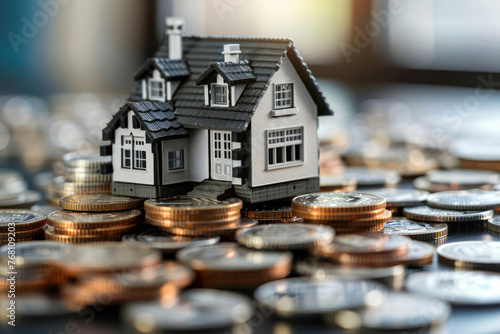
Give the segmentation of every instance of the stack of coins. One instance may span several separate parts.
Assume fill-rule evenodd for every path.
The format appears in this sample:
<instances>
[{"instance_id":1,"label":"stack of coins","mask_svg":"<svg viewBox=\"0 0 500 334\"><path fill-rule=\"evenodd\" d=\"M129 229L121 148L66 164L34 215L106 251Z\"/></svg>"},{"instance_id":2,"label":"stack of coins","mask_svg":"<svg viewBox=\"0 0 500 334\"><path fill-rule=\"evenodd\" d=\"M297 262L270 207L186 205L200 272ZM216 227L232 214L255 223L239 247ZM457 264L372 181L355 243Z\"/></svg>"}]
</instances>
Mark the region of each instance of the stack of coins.
<instances>
[{"instance_id":1,"label":"stack of coins","mask_svg":"<svg viewBox=\"0 0 500 334\"><path fill-rule=\"evenodd\" d=\"M240 214L244 217L255 219L261 224L275 224L299 223L303 220L293 214L292 208L288 201L288 204L278 203L269 203L249 204L245 204Z\"/></svg>"},{"instance_id":2,"label":"stack of coins","mask_svg":"<svg viewBox=\"0 0 500 334\"><path fill-rule=\"evenodd\" d=\"M44 230L46 223L46 216L41 213L33 211L21 209L16 209L10 210L4 209L0 211L0 246L8 244L14 245L19 242L33 240L43 240Z\"/></svg>"},{"instance_id":3,"label":"stack of coins","mask_svg":"<svg viewBox=\"0 0 500 334\"><path fill-rule=\"evenodd\" d=\"M386 234L401 235L406 236L412 239L416 240L429 241L439 239L444 239L448 234L448 225L445 223L436 223L432 224L421 222L417 222L406 219L402 217L395 217L389 222L384 225L382 232Z\"/></svg>"},{"instance_id":4,"label":"stack of coins","mask_svg":"<svg viewBox=\"0 0 500 334\"><path fill-rule=\"evenodd\" d=\"M159 200L149 199L144 204L144 208L146 212L146 223L157 227L166 232L177 235L198 237L199 236L211 237L218 236L225 240L234 240L234 235L239 229L257 224L256 220L241 216L242 201L236 198L231 198L221 201L213 199L195 197L191 196L175 196Z\"/></svg>"},{"instance_id":5,"label":"stack of coins","mask_svg":"<svg viewBox=\"0 0 500 334\"><path fill-rule=\"evenodd\" d=\"M494 171L500 172L500 153L498 140L474 140L467 138L468 139L455 142L451 149L452 153L458 160L461 167L481 170Z\"/></svg>"},{"instance_id":6,"label":"stack of coins","mask_svg":"<svg viewBox=\"0 0 500 334\"><path fill-rule=\"evenodd\" d=\"M8 290L8 285L11 283L15 284L17 292L26 292L39 291L57 286L67 281L69 276L55 266L55 262L64 258L67 254L71 246L55 242L37 241L18 242L14 248L6 244L0 248L0 259L2 260L0 266L0 291ZM8 277L15 274L15 282L6 281Z\"/></svg>"},{"instance_id":7,"label":"stack of coins","mask_svg":"<svg viewBox=\"0 0 500 334\"><path fill-rule=\"evenodd\" d=\"M120 241L125 234L134 232L141 221L142 213L135 208L142 208L142 199L138 199L126 197L97 195L73 195L61 199L60 204L64 210L54 212L48 215L48 227L45 231L45 238L48 240L66 243L83 243L109 241Z\"/></svg>"},{"instance_id":8,"label":"stack of coins","mask_svg":"<svg viewBox=\"0 0 500 334\"><path fill-rule=\"evenodd\" d=\"M47 202L54 205L58 205L59 199L66 196L75 195L109 194L112 176L111 160L110 157L101 157L98 153L83 154L72 152L63 156L63 175L54 178L48 189Z\"/></svg>"},{"instance_id":9,"label":"stack of coins","mask_svg":"<svg viewBox=\"0 0 500 334\"><path fill-rule=\"evenodd\" d=\"M285 277L290 273L292 264L292 254L288 252L264 251L250 249L242 247L235 243L223 242L215 245L185 248L177 253L177 259L182 263L192 268L196 274L196 284L201 287L210 288L239 289L255 288L261 284L274 280Z\"/></svg>"},{"instance_id":10,"label":"stack of coins","mask_svg":"<svg viewBox=\"0 0 500 334\"><path fill-rule=\"evenodd\" d=\"M0 208L12 209L15 208L29 208L37 203L42 199L42 195L36 191L27 190L27 186L21 174L18 171L2 169L0 172Z\"/></svg>"},{"instance_id":11,"label":"stack of coins","mask_svg":"<svg viewBox=\"0 0 500 334\"><path fill-rule=\"evenodd\" d=\"M368 189L362 193L381 196L386 199L386 209L390 211L394 215L401 215L404 208L407 207L420 206L425 204L427 197L429 193L426 191L412 189L390 188L378 188L374 189Z\"/></svg>"},{"instance_id":12,"label":"stack of coins","mask_svg":"<svg viewBox=\"0 0 500 334\"><path fill-rule=\"evenodd\" d=\"M418 178L414 180L414 187L417 189L433 192L440 192L456 190L465 190L483 187L490 188L495 184L500 182L500 173L489 171L483 171L464 169L449 169L447 170L440 170L429 172L426 176Z\"/></svg>"},{"instance_id":13,"label":"stack of coins","mask_svg":"<svg viewBox=\"0 0 500 334\"><path fill-rule=\"evenodd\" d=\"M390 267L398 265L417 266L423 266L431 263L435 250L434 246L424 242L414 241L404 236L388 235L380 233L365 233L361 234L356 234L337 236L333 243L323 246L319 246L315 247L311 250L312 254L318 258L335 264L358 267Z\"/></svg>"},{"instance_id":14,"label":"stack of coins","mask_svg":"<svg viewBox=\"0 0 500 334\"><path fill-rule=\"evenodd\" d=\"M292 200L292 206L294 214L303 218L305 223L324 225L328 225L334 228L337 234L368 232L380 231L385 223L391 220L391 212L384 209L386 202L384 198L379 196L367 194L353 193L339 193L331 192L329 193L323 193L309 194L296 197Z\"/></svg>"}]
</instances>

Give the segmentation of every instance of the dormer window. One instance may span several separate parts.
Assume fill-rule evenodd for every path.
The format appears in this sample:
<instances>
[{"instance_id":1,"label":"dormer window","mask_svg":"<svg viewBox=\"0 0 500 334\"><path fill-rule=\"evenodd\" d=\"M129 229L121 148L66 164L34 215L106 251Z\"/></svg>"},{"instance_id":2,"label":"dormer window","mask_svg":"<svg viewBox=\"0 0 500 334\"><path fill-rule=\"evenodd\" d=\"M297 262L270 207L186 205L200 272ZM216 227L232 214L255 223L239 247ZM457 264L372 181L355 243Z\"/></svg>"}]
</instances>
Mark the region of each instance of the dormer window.
<instances>
[{"instance_id":1,"label":"dormer window","mask_svg":"<svg viewBox=\"0 0 500 334\"><path fill-rule=\"evenodd\" d=\"M229 101L228 94L228 85L226 84L211 84L211 105L214 106L219 106L226 107L229 105L228 102Z\"/></svg>"},{"instance_id":2,"label":"dormer window","mask_svg":"<svg viewBox=\"0 0 500 334\"><path fill-rule=\"evenodd\" d=\"M293 83L283 83L279 84L274 84L274 109L278 109L291 108L294 106L294 100Z\"/></svg>"},{"instance_id":3,"label":"dormer window","mask_svg":"<svg viewBox=\"0 0 500 334\"><path fill-rule=\"evenodd\" d=\"M164 101L165 101L165 91L164 82L162 79L150 78L148 81L148 90L149 88L148 94L149 100Z\"/></svg>"}]
</instances>

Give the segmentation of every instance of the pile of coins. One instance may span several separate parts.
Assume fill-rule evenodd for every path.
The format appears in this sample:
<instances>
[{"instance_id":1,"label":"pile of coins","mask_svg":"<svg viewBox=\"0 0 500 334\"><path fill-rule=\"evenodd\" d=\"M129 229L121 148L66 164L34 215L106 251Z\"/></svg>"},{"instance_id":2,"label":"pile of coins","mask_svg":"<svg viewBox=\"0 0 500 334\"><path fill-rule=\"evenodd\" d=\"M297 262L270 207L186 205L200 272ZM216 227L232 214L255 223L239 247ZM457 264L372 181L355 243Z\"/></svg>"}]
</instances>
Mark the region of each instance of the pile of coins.
<instances>
[{"instance_id":1,"label":"pile of coins","mask_svg":"<svg viewBox=\"0 0 500 334\"><path fill-rule=\"evenodd\" d=\"M219 201L214 199L193 197L194 196L175 196L159 200L150 199L144 202L144 209L146 213L146 223L156 227L166 232L176 235L198 237L211 237L218 236L225 240L234 240L234 235L239 229L257 224L257 220L241 216L242 200L235 198L231 198Z\"/></svg>"},{"instance_id":2,"label":"pile of coins","mask_svg":"<svg viewBox=\"0 0 500 334\"><path fill-rule=\"evenodd\" d=\"M298 223L302 222L302 219L296 216L293 212L289 201L288 203L280 202L275 203L271 202L267 203L251 204L245 204L241 212L242 216L257 220L259 224L279 224Z\"/></svg>"},{"instance_id":3,"label":"pile of coins","mask_svg":"<svg viewBox=\"0 0 500 334\"><path fill-rule=\"evenodd\" d=\"M425 204L427 197L429 193L426 191L412 189L392 188L376 188L374 189L367 189L363 191L363 193L381 196L386 199L386 209L390 211L394 215L401 215L404 208L407 207L420 206Z\"/></svg>"},{"instance_id":4,"label":"pile of coins","mask_svg":"<svg viewBox=\"0 0 500 334\"><path fill-rule=\"evenodd\" d=\"M500 183L500 174L496 172L464 169L450 169L446 170L436 170L430 172L425 176L415 179L413 184L416 189L432 192L440 192L456 190L466 190L480 188L490 189L494 185Z\"/></svg>"},{"instance_id":5,"label":"pile of coins","mask_svg":"<svg viewBox=\"0 0 500 334\"><path fill-rule=\"evenodd\" d=\"M110 194L110 190L112 178L111 157L102 157L97 153L81 154L77 152L72 152L63 156L63 174L54 178L48 188L47 203L58 206L60 198L67 196L77 195Z\"/></svg>"},{"instance_id":6,"label":"pile of coins","mask_svg":"<svg viewBox=\"0 0 500 334\"><path fill-rule=\"evenodd\" d=\"M109 241L118 241L122 239L123 235L134 232L138 226L142 221L142 212L136 208L142 208L143 200L126 197L97 195L75 195L62 198L59 205L65 210L53 212L48 215L47 221L49 226L45 231L45 238L48 240L66 243L83 243Z\"/></svg>"},{"instance_id":7,"label":"pile of coins","mask_svg":"<svg viewBox=\"0 0 500 334\"><path fill-rule=\"evenodd\" d=\"M42 196L39 192L28 190L27 185L23 177L18 171L3 169L0 172L0 208L6 208L10 209L17 208L29 208L42 200Z\"/></svg>"},{"instance_id":8,"label":"pile of coins","mask_svg":"<svg viewBox=\"0 0 500 334\"><path fill-rule=\"evenodd\" d=\"M294 214L303 218L305 223L330 226L334 228L337 234L355 233L380 231L386 222L390 221L391 217L391 212L385 209L386 201L383 197L375 195L356 193L347 193L329 192L323 193L309 194L295 197L292 201L292 206Z\"/></svg>"},{"instance_id":9,"label":"pile of coins","mask_svg":"<svg viewBox=\"0 0 500 334\"><path fill-rule=\"evenodd\" d=\"M15 249L15 244L19 242L33 240L44 240L44 231L46 224L46 216L38 212L21 209L0 209L0 246L2 245L11 244Z\"/></svg>"}]
</instances>

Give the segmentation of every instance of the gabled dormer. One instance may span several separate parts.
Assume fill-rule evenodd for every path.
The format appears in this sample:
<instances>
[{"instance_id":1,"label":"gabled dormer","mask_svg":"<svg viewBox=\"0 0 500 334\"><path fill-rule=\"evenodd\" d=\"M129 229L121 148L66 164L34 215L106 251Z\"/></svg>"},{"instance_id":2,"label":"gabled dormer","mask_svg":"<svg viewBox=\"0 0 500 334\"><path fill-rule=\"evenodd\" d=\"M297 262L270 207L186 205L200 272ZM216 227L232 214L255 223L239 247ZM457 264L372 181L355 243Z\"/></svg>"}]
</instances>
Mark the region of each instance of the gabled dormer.
<instances>
[{"instance_id":1,"label":"gabled dormer","mask_svg":"<svg viewBox=\"0 0 500 334\"><path fill-rule=\"evenodd\" d=\"M184 29L184 18L167 17L166 20L166 29L165 34L169 44L169 51L168 58L149 58L134 75L134 80L141 81L142 91L142 99L146 100L163 102L170 101L176 90L182 81L190 76L190 72L188 66L182 58L183 54L182 41L182 36Z\"/></svg>"},{"instance_id":2,"label":"gabled dormer","mask_svg":"<svg viewBox=\"0 0 500 334\"><path fill-rule=\"evenodd\" d=\"M256 79L250 66L248 61L239 61L240 48L239 44L225 44L223 50L224 62L217 62L211 63L209 67L202 72L196 81L196 85L204 85L204 95L205 105L209 105L215 107L222 107L235 106L247 84L255 81Z\"/></svg>"}]
</instances>

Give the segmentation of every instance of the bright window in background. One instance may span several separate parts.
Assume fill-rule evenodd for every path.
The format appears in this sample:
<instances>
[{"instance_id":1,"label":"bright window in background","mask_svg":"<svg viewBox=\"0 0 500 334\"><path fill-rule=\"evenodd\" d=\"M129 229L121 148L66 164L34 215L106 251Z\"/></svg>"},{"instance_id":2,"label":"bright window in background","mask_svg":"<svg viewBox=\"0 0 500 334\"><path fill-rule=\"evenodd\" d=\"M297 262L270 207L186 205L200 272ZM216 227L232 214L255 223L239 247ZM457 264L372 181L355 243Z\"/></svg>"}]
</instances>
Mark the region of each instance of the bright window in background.
<instances>
[{"instance_id":1,"label":"bright window in background","mask_svg":"<svg viewBox=\"0 0 500 334\"><path fill-rule=\"evenodd\" d=\"M167 5L167 1L158 1L157 20L157 29L159 36L163 36L164 29L164 16L168 13L170 4L174 15L184 17L186 21L186 34L211 35L224 35L287 38L293 39L301 55L308 64L314 64L327 65L341 62L344 58L339 45L342 41L348 40L351 33L351 23L353 0L233 0L217 0L213 1L199 0L171 0Z\"/></svg>"},{"instance_id":2,"label":"bright window in background","mask_svg":"<svg viewBox=\"0 0 500 334\"><path fill-rule=\"evenodd\" d=\"M400 4L400 9L390 17L390 23L384 26L381 32L373 37L374 46L380 59L395 66L422 69L463 71L500 72L500 62L498 58L500 47L498 36L500 36L500 0L480 0L468 1L446 0L421 0L417 1L407 0L397 0ZM388 12L390 1L382 0L373 0L373 11L380 13Z\"/></svg>"}]
</instances>

